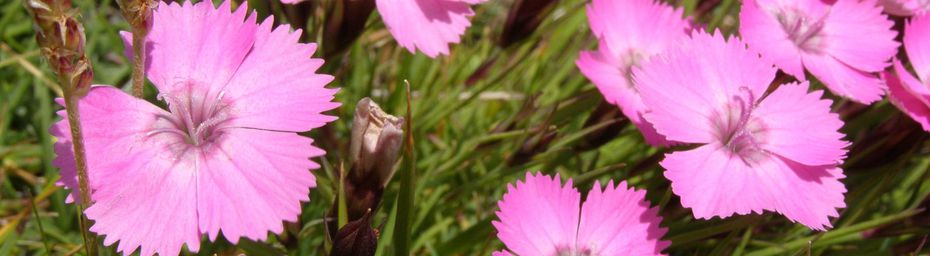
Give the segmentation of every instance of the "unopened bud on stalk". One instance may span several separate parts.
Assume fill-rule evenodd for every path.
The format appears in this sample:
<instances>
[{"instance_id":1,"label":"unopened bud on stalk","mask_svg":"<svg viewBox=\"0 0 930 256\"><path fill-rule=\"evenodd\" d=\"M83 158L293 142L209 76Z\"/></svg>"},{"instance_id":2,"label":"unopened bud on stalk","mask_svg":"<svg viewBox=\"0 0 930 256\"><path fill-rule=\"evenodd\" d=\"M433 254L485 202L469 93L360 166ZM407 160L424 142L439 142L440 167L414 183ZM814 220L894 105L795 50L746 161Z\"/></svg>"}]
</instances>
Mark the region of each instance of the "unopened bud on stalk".
<instances>
[{"instance_id":1,"label":"unopened bud on stalk","mask_svg":"<svg viewBox=\"0 0 930 256\"><path fill-rule=\"evenodd\" d=\"M157 2L153 0L118 0L117 2L120 7L122 15L129 23L132 27L132 30L134 34L138 33L147 34L152 25L152 17L153 11L157 6Z\"/></svg>"},{"instance_id":2,"label":"unopened bud on stalk","mask_svg":"<svg viewBox=\"0 0 930 256\"><path fill-rule=\"evenodd\" d=\"M528 37L535 31L552 9L557 0L516 0L511 7L499 41L500 46L505 48Z\"/></svg>"},{"instance_id":3,"label":"unopened bud on stalk","mask_svg":"<svg viewBox=\"0 0 930 256\"><path fill-rule=\"evenodd\" d=\"M350 179L359 181L367 179L372 179L377 182L363 182L366 183L373 183L383 187L394 174L394 167L398 157L403 138L403 119L387 114L375 103L369 98L364 98L358 103L353 121L350 153L352 164L352 169L350 173Z\"/></svg>"},{"instance_id":4,"label":"unopened bud on stalk","mask_svg":"<svg viewBox=\"0 0 930 256\"><path fill-rule=\"evenodd\" d=\"M85 39L83 27L76 17L78 13L69 0L28 0L26 6L29 11L33 13L36 31L36 38L42 52L46 56L53 71L65 80L62 86L66 94L79 96L85 94L90 85L93 75L90 61L84 56Z\"/></svg>"},{"instance_id":5,"label":"unopened bud on stalk","mask_svg":"<svg viewBox=\"0 0 930 256\"><path fill-rule=\"evenodd\" d=\"M374 255L377 247L377 236L374 230L371 226L371 211L369 210L363 215L361 219L349 222L338 231L330 255L333 256L369 256Z\"/></svg>"}]
</instances>

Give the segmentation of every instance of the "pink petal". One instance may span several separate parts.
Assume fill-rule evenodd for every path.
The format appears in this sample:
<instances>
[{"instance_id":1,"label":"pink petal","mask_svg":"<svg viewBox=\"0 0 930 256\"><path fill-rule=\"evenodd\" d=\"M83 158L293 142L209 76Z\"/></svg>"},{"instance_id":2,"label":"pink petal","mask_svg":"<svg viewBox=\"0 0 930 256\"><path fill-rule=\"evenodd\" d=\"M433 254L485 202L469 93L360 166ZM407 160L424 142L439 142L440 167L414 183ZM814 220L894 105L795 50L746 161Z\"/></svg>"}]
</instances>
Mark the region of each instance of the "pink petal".
<instances>
[{"instance_id":1,"label":"pink petal","mask_svg":"<svg viewBox=\"0 0 930 256\"><path fill-rule=\"evenodd\" d=\"M707 144L696 149L671 153L660 163L666 170L665 175L670 181L674 193L680 196L682 205L692 209L695 217L703 219L714 217L728 217L735 214L761 213L765 210L778 212L793 221L798 222L816 230L823 230L832 226L828 218L838 216L837 208L845 207L844 199L845 187L839 180L844 177L840 169L829 166L806 166L775 156L763 153L750 162L730 153L727 148L719 144Z\"/></svg>"},{"instance_id":2,"label":"pink petal","mask_svg":"<svg viewBox=\"0 0 930 256\"><path fill-rule=\"evenodd\" d=\"M804 54L802 58L804 64L813 75L819 79L834 93L860 103L867 104L880 100L886 87L875 75L858 70L839 61L830 56L816 55L808 55Z\"/></svg>"},{"instance_id":3,"label":"pink petal","mask_svg":"<svg viewBox=\"0 0 930 256\"><path fill-rule=\"evenodd\" d=\"M235 115L234 126L284 131L299 132L319 127L337 118L321 114L322 112L336 108L341 104L332 101L337 90L323 87L333 80L333 76L315 73L323 63L322 59L311 58L317 45L298 43L300 31L290 32L290 27L286 25L280 26L272 31L273 19L268 19L261 23L256 32L254 45L228 83L222 88L222 92L231 99L232 111Z\"/></svg>"},{"instance_id":4,"label":"pink petal","mask_svg":"<svg viewBox=\"0 0 930 256\"><path fill-rule=\"evenodd\" d=\"M449 43L459 43L464 32L471 24L468 18L474 14L469 5L479 2L475 0L466 1L446 0L376 0L376 5L383 20L388 29L400 45L406 48L413 54L418 49L426 55L433 58L441 54L449 54Z\"/></svg>"},{"instance_id":5,"label":"pink petal","mask_svg":"<svg viewBox=\"0 0 930 256\"><path fill-rule=\"evenodd\" d=\"M770 152L799 163L812 166L827 165L839 165L845 157L846 152L845 148L850 144L842 140L844 135L838 131L843 125L837 114L831 113L831 100L821 100L822 91L807 92L809 85L805 82L800 85L795 83L782 85L759 103L753 114L765 124L765 128L755 135L763 140L761 147Z\"/></svg>"},{"instance_id":6,"label":"pink petal","mask_svg":"<svg viewBox=\"0 0 930 256\"><path fill-rule=\"evenodd\" d=\"M174 91L178 86L192 80L214 87L222 87L236 71L250 50L256 34L255 15L251 15L246 22L246 9L244 4L234 12L230 12L230 4L227 0L216 10L210 0L191 5L191 2L175 5L161 2L153 15L154 22L146 41L147 54L146 75L162 93ZM123 34L127 49L131 49L131 34Z\"/></svg>"},{"instance_id":7,"label":"pink petal","mask_svg":"<svg viewBox=\"0 0 930 256\"><path fill-rule=\"evenodd\" d=\"M602 192L600 182L596 182L582 207L580 223L578 231L577 247L593 249L593 255L662 255L661 251L670 245L670 242L661 240L662 236L666 233L666 229L658 227L662 219L658 214L658 208L650 208L649 202L644 200L646 191L638 191L628 188L626 183L622 182L614 188L612 180Z\"/></svg>"},{"instance_id":8,"label":"pink petal","mask_svg":"<svg viewBox=\"0 0 930 256\"><path fill-rule=\"evenodd\" d=\"M665 138L657 133L650 123L643 119L641 114L647 112L638 92L636 92L626 74L621 73L621 70L617 67L616 60L608 54L603 53L604 49L597 51L582 51L576 63L581 72L593 82L602 94L607 102L619 106L624 115L637 127L645 138L646 142L654 146L663 146L669 143Z\"/></svg>"},{"instance_id":9,"label":"pink petal","mask_svg":"<svg viewBox=\"0 0 930 256\"><path fill-rule=\"evenodd\" d=\"M903 40L907 55L920 80L926 82L930 82L930 13L925 13L922 15L914 17L908 22L905 28L904 36Z\"/></svg>"},{"instance_id":10,"label":"pink petal","mask_svg":"<svg viewBox=\"0 0 930 256\"><path fill-rule=\"evenodd\" d=\"M773 18L770 13L762 10L756 0L749 0L743 2L740 13L740 34L745 41L749 46L749 48L759 52L763 59L772 63L785 72L799 79L804 80L805 76L801 61L801 55L798 46L788 38L788 34L783 30L777 19Z\"/></svg>"},{"instance_id":11,"label":"pink petal","mask_svg":"<svg viewBox=\"0 0 930 256\"><path fill-rule=\"evenodd\" d=\"M626 0L622 1L602 0L593 0L586 8L592 31L598 38L606 40L606 44L618 53L633 50L640 52L645 58L662 52L668 47L685 38L690 29L690 25L683 17L683 9L670 6L659 1L651 0Z\"/></svg>"},{"instance_id":12,"label":"pink petal","mask_svg":"<svg viewBox=\"0 0 930 256\"><path fill-rule=\"evenodd\" d=\"M890 65L889 60L896 54L899 43L893 40L898 33L892 29L894 23L881 13L882 8L878 6L875 0L866 0L858 1L847 0L838 1L832 6L830 14L826 16L822 33L824 33L824 53L855 69L865 72L879 72Z\"/></svg>"},{"instance_id":13,"label":"pink petal","mask_svg":"<svg viewBox=\"0 0 930 256\"><path fill-rule=\"evenodd\" d=\"M150 255L157 253L164 255L177 255L182 245L186 243L191 251L199 249L199 235L196 222L196 206L193 173L183 169L182 164L175 165L161 149L169 146L159 139L145 135L157 120L156 115L168 114L143 100L136 99L115 88L107 86L96 86L80 101L79 106L87 156L88 173L94 204L86 210L87 217L95 222L90 231L106 236L104 244L109 245L120 240L117 250L129 255L141 245L141 255ZM63 185L72 191L72 197L78 198L71 139L67 120L61 120L52 129L52 134L59 138L55 146L57 157L53 163L61 168Z\"/></svg>"},{"instance_id":14,"label":"pink petal","mask_svg":"<svg viewBox=\"0 0 930 256\"><path fill-rule=\"evenodd\" d=\"M508 185L508 191L498 203L499 210L496 214L500 221L491 222L498 231L498 237L507 247L512 252L518 255L552 255L559 249L571 248L575 243L579 217L580 195L578 191L573 188L571 180L563 187L557 174L554 178L540 174L531 175L528 171L525 182L517 182L516 186Z\"/></svg>"},{"instance_id":15,"label":"pink petal","mask_svg":"<svg viewBox=\"0 0 930 256\"><path fill-rule=\"evenodd\" d=\"M920 123L924 130L930 131L930 90L926 85L922 84L908 72L898 60L894 61L895 73L885 72L882 75L889 88L889 100L903 112L917 122Z\"/></svg>"},{"instance_id":16,"label":"pink petal","mask_svg":"<svg viewBox=\"0 0 930 256\"><path fill-rule=\"evenodd\" d=\"M500 250L502 251L496 251L492 253L492 256L509 256L513 255L509 252L505 250Z\"/></svg>"},{"instance_id":17,"label":"pink petal","mask_svg":"<svg viewBox=\"0 0 930 256\"><path fill-rule=\"evenodd\" d=\"M139 135L147 132L156 120L156 115L166 114L166 112L144 101L136 99L113 87L95 85L86 96L79 101L85 148L87 155L88 172L91 189L97 189L102 183L97 181L105 180L125 165L131 164L134 159L132 153L150 146L148 142ZM57 114L62 117L48 132L57 138L54 149L57 156L52 165L60 168L62 178L58 184L72 190L66 202L72 202L76 199L81 199L78 191L76 174L70 129L65 110L61 110ZM63 105L63 101L58 98L59 104Z\"/></svg>"},{"instance_id":18,"label":"pink petal","mask_svg":"<svg viewBox=\"0 0 930 256\"><path fill-rule=\"evenodd\" d=\"M635 83L644 103L650 111L644 115L645 119L653 124L659 134L665 135L668 140L689 143L709 143L715 141L715 129L710 121L717 113L718 109L725 106L734 96L752 93L757 99L762 96L777 71L772 66L760 61L757 54L749 51L739 39L731 38L728 42L720 34L712 35L701 32L695 32L691 40L687 40L677 47L672 47L663 55L646 62L640 69L634 69Z\"/></svg>"},{"instance_id":19,"label":"pink petal","mask_svg":"<svg viewBox=\"0 0 930 256\"><path fill-rule=\"evenodd\" d=\"M197 188L199 225L201 232L209 234L210 239L214 240L221 230L227 240L234 242L241 236L254 240L264 240L268 232L279 233L283 231L281 220L295 222L301 210L300 202L309 200L308 195L310 187L315 187L315 178L308 169L319 168L309 158L324 155L323 151L313 146L310 139L293 133L274 132L250 129L232 129L227 132L222 143L214 148L208 149L201 157L197 171Z\"/></svg>"}]
</instances>

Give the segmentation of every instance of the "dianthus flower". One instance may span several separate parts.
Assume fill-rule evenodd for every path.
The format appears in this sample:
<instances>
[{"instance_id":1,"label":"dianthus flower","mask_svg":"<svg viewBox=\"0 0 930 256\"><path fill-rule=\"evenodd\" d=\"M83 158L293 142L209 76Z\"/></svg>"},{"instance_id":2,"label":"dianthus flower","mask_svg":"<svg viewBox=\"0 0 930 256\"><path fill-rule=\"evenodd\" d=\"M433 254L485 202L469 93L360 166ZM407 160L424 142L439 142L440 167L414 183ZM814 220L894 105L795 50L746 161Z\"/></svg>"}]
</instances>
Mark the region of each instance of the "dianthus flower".
<instances>
[{"instance_id":1,"label":"dianthus flower","mask_svg":"<svg viewBox=\"0 0 930 256\"><path fill-rule=\"evenodd\" d=\"M141 255L177 255L185 243L190 251L198 251L203 233L214 241L221 232L225 238L234 243L243 238L263 241L269 231L278 233L283 230L282 221L296 221L301 209L300 201L308 201L309 188L315 187L315 178L309 170L320 167L309 158L324 155L324 151L313 146L311 139L297 134L323 125L336 119L321 113L339 106L332 100L336 90L323 88L333 77L314 73L324 61L311 58L316 45L297 43L300 34L283 25L273 30L271 18L257 25L255 14L246 17L246 6L232 12L228 0L216 10L210 1L180 5L161 3L153 17L154 23L146 42L148 61L145 74L158 90L158 98L167 104L167 111L144 100L135 98L111 86L95 86L80 102L93 204L85 213L95 223L90 230L104 236L106 246L119 241L117 250L127 255L139 249ZM63 185L72 190L76 185L68 122L60 121L50 131L59 139L54 148L59 157L53 163L61 168Z\"/></svg>"},{"instance_id":2,"label":"dianthus flower","mask_svg":"<svg viewBox=\"0 0 930 256\"><path fill-rule=\"evenodd\" d=\"M911 75L899 60L894 60L894 72L885 72L883 76L889 85L889 100L903 112L922 125L924 130L930 131L930 13L911 19L905 26L903 42L909 60L917 76Z\"/></svg>"}]
</instances>

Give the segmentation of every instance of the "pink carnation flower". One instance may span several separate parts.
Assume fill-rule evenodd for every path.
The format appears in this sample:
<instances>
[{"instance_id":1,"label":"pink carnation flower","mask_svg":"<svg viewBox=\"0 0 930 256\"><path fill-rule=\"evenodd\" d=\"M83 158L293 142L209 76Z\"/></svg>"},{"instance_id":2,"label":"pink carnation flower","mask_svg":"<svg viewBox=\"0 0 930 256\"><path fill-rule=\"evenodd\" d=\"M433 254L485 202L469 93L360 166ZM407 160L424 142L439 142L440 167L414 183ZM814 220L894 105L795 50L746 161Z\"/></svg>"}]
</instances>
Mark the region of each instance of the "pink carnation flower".
<instances>
[{"instance_id":1,"label":"pink carnation flower","mask_svg":"<svg viewBox=\"0 0 930 256\"><path fill-rule=\"evenodd\" d=\"M909 16L922 14L930 10L930 0L880 0L885 12L888 13L899 16Z\"/></svg>"},{"instance_id":2,"label":"pink carnation flower","mask_svg":"<svg viewBox=\"0 0 930 256\"><path fill-rule=\"evenodd\" d=\"M876 0L838 0L834 1L808 0L785 1L775 0L745 0L740 15L740 33L750 48L761 53L763 58L773 63L785 72L801 80L805 80L804 67L820 80L834 93L861 103L870 103L881 99L885 89L884 83L873 73L881 71L890 64L889 60L893 57L899 44L894 39L897 33L891 29L894 23L881 13L882 8L877 5Z\"/></svg>"},{"instance_id":3,"label":"pink carnation flower","mask_svg":"<svg viewBox=\"0 0 930 256\"><path fill-rule=\"evenodd\" d=\"M686 37L691 25L683 18L683 11L653 0L625 0L621 1L603 0L594 0L587 8L588 19L593 32L598 38L600 43L598 51L583 51L576 63L582 73L594 83L609 103L619 106L623 113L642 133L647 143L656 146L668 145L664 137L656 133L652 125L640 116L647 111L631 80L633 67L637 66L644 60L662 52L669 46Z\"/></svg>"},{"instance_id":4,"label":"pink carnation flower","mask_svg":"<svg viewBox=\"0 0 930 256\"><path fill-rule=\"evenodd\" d=\"M216 10L209 0L196 4L175 5L162 3L154 13L154 23L146 43L149 55L146 69L148 77L159 91L159 98L167 103L168 111L109 86L95 86L80 102L93 204L85 213L95 223L89 230L105 236L104 244L109 245L119 241L118 251L128 255L141 246L140 255L177 255L184 243L190 251L198 251L202 234L208 234L212 241L222 232L225 238L234 243L241 238L264 240L268 231L278 233L283 230L282 221L296 221L301 209L300 201L308 201L308 189L315 186L315 178L309 170L320 167L309 158L324 155L324 151L312 145L312 140L296 133L325 125L336 118L320 113L340 105L331 101L336 90L323 88L333 77L314 73L324 61L311 58L316 45L297 43L300 34L283 25L273 30L271 18L257 25L255 14L247 18L245 6L231 13L228 0ZM62 181L67 188L75 190L76 184L68 122L60 121L50 130L59 140L54 147L58 156L54 164L62 169Z\"/></svg>"},{"instance_id":5,"label":"pink carnation flower","mask_svg":"<svg viewBox=\"0 0 930 256\"><path fill-rule=\"evenodd\" d=\"M500 251L494 255L510 255L511 252L518 255L659 255L671 243L660 240L667 230L659 227L661 220L657 208L650 208L649 203L644 200L645 192L629 189L624 181L615 187L611 180L603 191L599 182L595 182L594 187L589 193L586 200L582 205L580 193L573 187L571 179L563 188L558 174L554 178L540 174L534 176L527 172L525 182L508 185L508 191L498 203L500 209L496 214L500 221L492 222L498 232L498 237L506 246L509 251Z\"/></svg>"},{"instance_id":6,"label":"pink carnation flower","mask_svg":"<svg viewBox=\"0 0 930 256\"><path fill-rule=\"evenodd\" d=\"M918 77L910 74L899 60L894 60L894 73L886 71L883 75L889 86L889 98L900 110L922 125L926 131L930 131L930 13L912 18L905 28L903 41L907 55Z\"/></svg>"},{"instance_id":7,"label":"pink carnation flower","mask_svg":"<svg viewBox=\"0 0 930 256\"><path fill-rule=\"evenodd\" d=\"M634 70L634 78L645 105L651 110L643 116L655 126L656 130L671 141L699 144L697 148L670 153L660 162L675 194L679 195L683 206L691 208L695 217L705 219L716 216L725 217L737 214L761 213L765 210L774 211L816 230L831 227L828 217L838 216L836 208L845 207L844 198L845 186L838 180L845 176L839 166L845 157L847 145L838 130L843 124L836 114L830 113L831 101L821 99L822 91L808 92L807 82L782 85L769 94L765 94L777 70L762 60L737 38L725 39L720 35L695 32L690 39Z\"/></svg>"},{"instance_id":8,"label":"pink carnation flower","mask_svg":"<svg viewBox=\"0 0 930 256\"><path fill-rule=\"evenodd\" d=\"M470 6L482 3L488 0L374 0L384 23L397 42L412 53L418 50L433 59L440 54L449 55L449 44L459 43L466 29L471 25L469 17L475 15ZM286 4L295 4L305 0L281 0Z\"/></svg>"}]
</instances>

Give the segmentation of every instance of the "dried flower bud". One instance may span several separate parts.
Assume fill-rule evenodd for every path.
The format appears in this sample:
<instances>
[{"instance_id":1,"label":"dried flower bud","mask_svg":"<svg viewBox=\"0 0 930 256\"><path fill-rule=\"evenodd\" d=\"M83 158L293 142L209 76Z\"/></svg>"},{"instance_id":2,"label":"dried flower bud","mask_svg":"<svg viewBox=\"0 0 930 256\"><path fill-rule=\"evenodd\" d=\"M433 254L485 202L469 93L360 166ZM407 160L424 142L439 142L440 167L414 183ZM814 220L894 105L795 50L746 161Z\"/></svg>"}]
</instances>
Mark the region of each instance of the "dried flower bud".
<instances>
[{"instance_id":1,"label":"dried flower bud","mask_svg":"<svg viewBox=\"0 0 930 256\"><path fill-rule=\"evenodd\" d=\"M330 256L369 256L374 255L377 247L377 237L374 230L371 226L371 217L372 213L369 209L361 219L349 222L338 231L335 238L332 250Z\"/></svg>"},{"instance_id":2,"label":"dried flower bud","mask_svg":"<svg viewBox=\"0 0 930 256\"><path fill-rule=\"evenodd\" d=\"M117 2L120 7L122 15L129 23L132 27L134 33L138 33L147 34L152 25L152 17L153 11L157 6L157 2L153 0L118 0Z\"/></svg>"},{"instance_id":3,"label":"dried flower bud","mask_svg":"<svg viewBox=\"0 0 930 256\"><path fill-rule=\"evenodd\" d=\"M83 27L77 19L77 9L73 8L70 0L28 0L26 6L33 16L36 30L36 38L53 71L62 77L63 89L66 95L83 95L87 90L93 77L93 73L90 61L84 56L85 39Z\"/></svg>"},{"instance_id":4,"label":"dried flower bud","mask_svg":"<svg viewBox=\"0 0 930 256\"><path fill-rule=\"evenodd\" d=\"M551 11L552 7L558 1L554 0L517 0L510 9L499 43L503 47L507 47L514 43L521 41L533 33Z\"/></svg>"},{"instance_id":5,"label":"dried flower bud","mask_svg":"<svg viewBox=\"0 0 930 256\"><path fill-rule=\"evenodd\" d=\"M354 42L362 33L368 18L375 8L375 4L374 0L336 0L328 11L324 26L323 37L324 58L328 60L342 52Z\"/></svg>"},{"instance_id":6,"label":"dried flower bud","mask_svg":"<svg viewBox=\"0 0 930 256\"><path fill-rule=\"evenodd\" d=\"M352 169L350 173L350 179L358 181L365 180L372 180L377 181L376 185L385 186L394 173L394 167L399 154L403 139L403 119L387 114L375 103L369 98L364 98L358 103L353 121L352 134L350 149L350 153L352 164Z\"/></svg>"}]
</instances>

